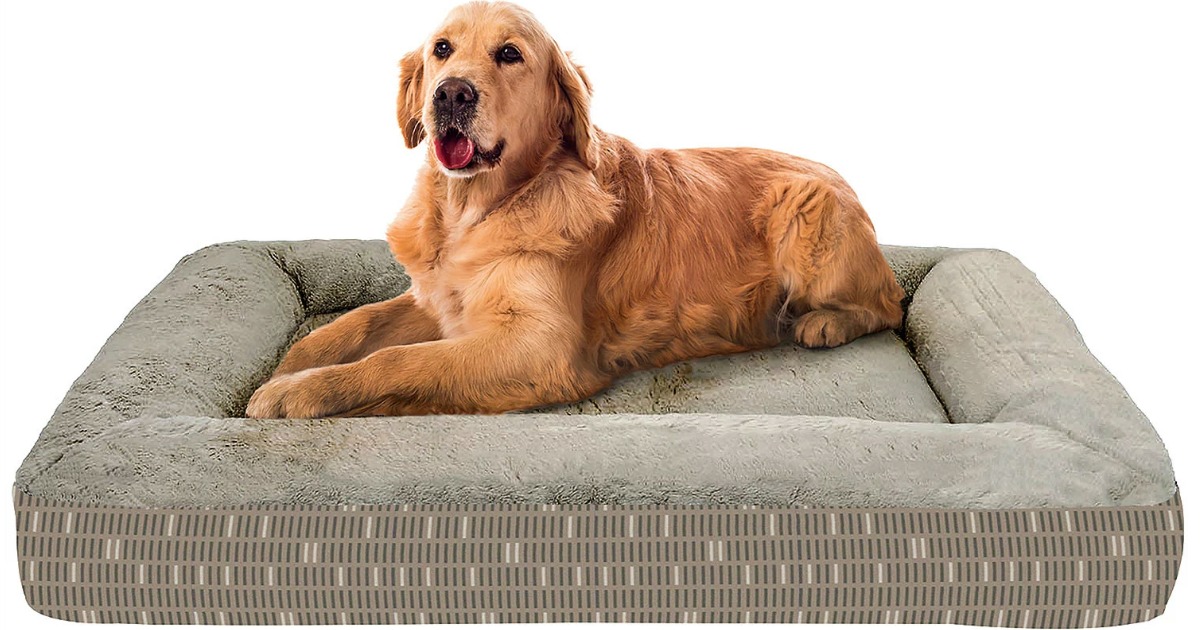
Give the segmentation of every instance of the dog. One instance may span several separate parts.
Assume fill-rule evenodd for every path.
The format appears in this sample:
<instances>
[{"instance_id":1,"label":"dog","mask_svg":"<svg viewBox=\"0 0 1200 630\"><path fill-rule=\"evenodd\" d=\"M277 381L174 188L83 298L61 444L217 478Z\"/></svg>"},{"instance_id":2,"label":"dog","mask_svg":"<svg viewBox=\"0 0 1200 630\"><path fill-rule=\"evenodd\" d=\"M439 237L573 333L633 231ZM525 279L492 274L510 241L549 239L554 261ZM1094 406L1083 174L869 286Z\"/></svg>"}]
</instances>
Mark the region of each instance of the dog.
<instances>
[{"instance_id":1,"label":"dog","mask_svg":"<svg viewBox=\"0 0 1200 630\"><path fill-rule=\"evenodd\" d=\"M455 8L429 40L401 60L397 115L407 148L427 142L427 156L410 197L386 233L390 249L411 278L411 288L396 298L356 308L299 340L248 403L248 417L269 418L505 412L588 398L628 372L695 358L766 348L790 339L810 349L839 346L861 336L901 325L903 292L877 244L874 227L851 188L833 169L805 159L768 150L739 148L645 150L592 124L590 79L529 12L512 4L475 2Z\"/></svg>"}]
</instances>

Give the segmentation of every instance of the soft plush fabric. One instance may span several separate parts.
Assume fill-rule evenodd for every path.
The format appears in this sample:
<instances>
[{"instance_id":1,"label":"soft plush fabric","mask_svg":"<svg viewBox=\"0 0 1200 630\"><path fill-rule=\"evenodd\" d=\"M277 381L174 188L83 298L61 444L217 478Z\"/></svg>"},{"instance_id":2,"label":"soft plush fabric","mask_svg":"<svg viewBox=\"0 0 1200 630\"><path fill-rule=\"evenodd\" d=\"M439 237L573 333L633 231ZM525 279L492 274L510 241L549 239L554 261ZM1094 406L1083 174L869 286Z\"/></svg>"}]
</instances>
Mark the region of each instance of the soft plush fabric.
<instances>
[{"instance_id":1,"label":"soft plush fabric","mask_svg":"<svg viewBox=\"0 0 1200 630\"><path fill-rule=\"evenodd\" d=\"M790 344L760 352L696 360L631 375L586 402L506 415L253 421L240 417L249 396L299 336L349 308L397 295L409 282L380 241L310 241L218 244L186 257L130 314L68 393L18 472L17 488L40 498L134 506L210 506L255 503L630 503L1009 508L1057 506L1146 505L1166 501L1176 492L1170 462L1158 436L1118 383L1089 353L1068 316L1028 270L1009 255L997 251L885 247L885 251L909 297L904 330L873 335L833 350L806 350Z\"/></svg>"}]
</instances>

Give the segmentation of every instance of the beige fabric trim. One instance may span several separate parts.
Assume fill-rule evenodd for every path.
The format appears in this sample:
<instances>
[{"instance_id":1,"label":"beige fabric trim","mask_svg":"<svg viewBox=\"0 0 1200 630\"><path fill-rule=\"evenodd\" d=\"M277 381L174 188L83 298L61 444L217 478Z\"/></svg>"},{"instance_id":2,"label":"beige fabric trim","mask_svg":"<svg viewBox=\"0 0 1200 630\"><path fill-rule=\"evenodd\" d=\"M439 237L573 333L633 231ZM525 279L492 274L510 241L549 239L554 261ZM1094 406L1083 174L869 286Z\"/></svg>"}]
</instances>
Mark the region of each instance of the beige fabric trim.
<instances>
[{"instance_id":1,"label":"beige fabric trim","mask_svg":"<svg viewBox=\"0 0 1200 630\"><path fill-rule=\"evenodd\" d=\"M1179 495L1164 504L1141 507L1009 510L854 509L654 506L455 505L259 506L153 509L85 505L39 499L14 489L21 580L28 603L42 615L82 622L254 624L533 622L554 621L950 623L1014 627L1093 627L1145 621L1162 613L1176 579L1182 551L1183 518Z\"/></svg>"}]
</instances>

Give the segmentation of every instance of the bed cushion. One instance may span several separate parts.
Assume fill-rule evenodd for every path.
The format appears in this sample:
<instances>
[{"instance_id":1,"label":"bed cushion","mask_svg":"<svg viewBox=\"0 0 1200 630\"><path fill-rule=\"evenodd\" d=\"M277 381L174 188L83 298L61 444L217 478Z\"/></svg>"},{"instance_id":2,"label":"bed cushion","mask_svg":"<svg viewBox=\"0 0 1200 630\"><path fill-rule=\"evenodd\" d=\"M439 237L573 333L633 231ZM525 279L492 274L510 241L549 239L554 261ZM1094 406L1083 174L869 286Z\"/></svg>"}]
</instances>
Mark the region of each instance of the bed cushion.
<instances>
[{"instance_id":1,"label":"bed cushion","mask_svg":"<svg viewBox=\"0 0 1200 630\"><path fill-rule=\"evenodd\" d=\"M16 475L14 498L21 579L28 604L49 617L87 622L245 624L549 621L712 621L954 623L1031 627L1093 627L1149 620L1163 611L1179 570L1184 522L1169 458L1155 431L1117 382L1089 353L1069 317L1019 261L999 251L888 247L884 250L907 294L905 326L827 351L786 345L760 352L696 360L630 375L590 400L504 415L256 421L242 417L247 400L295 340L350 308L398 295L409 283L381 241L309 241L217 244L186 257L128 316L67 394Z\"/></svg>"},{"instance_id":2,"label":"bed cushion","mask_svg":"<svg viewBox=\"0 0 1200 630\"><path fill-rule=\"evenodd\" d=\"M17 475L17 487L38 497L138 506L218 505L250 503L593 503L816 505L831 507L1004 507L1142 505L1167 501L1175 492L1169 457L1152 427L1111 375L1089 354L1071 320L1025 267L1002 251L890 248L886 252L911 297L902 331L877 333L833 350L806 350L789 343L767 351L690 361L631 375L588 401L525 413L485 416L442 416L291 421L243 419L245 403L301 330L346 309L397 295L409 282L382 242L311 241L218 244L186 257L128 316L62 402Z\"/></svg>"}]
</instances>

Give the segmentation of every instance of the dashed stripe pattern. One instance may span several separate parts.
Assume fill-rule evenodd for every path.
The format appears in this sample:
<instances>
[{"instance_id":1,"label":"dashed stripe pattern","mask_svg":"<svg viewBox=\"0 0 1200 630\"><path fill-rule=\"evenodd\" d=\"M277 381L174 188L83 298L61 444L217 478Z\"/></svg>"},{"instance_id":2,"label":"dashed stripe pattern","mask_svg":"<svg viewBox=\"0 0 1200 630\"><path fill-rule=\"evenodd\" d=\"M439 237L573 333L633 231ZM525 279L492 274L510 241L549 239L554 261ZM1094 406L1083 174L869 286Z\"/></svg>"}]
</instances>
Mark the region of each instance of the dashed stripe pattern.
<instances>
[{"instance_id":1,"label":"dashed stripe pattern","mask_svg":"<svg viewBox=\"0 0 1200 630\"><path fill-rule=\"evenodd\" d=\"M1179 497L1155 506L1085 509L981 510L771 508L747 506L385 505L333 506L263 505L217 508L153 509L86 505L40 499L14 490L21 581L30 606L49 617L86 622L228 624L363 624L504 622L762 622L947 623L1028 628L1109 626L1147 620L1162 613L1175 581L1182 552L1183 516Z\"/></svg>"}]
</instances>

